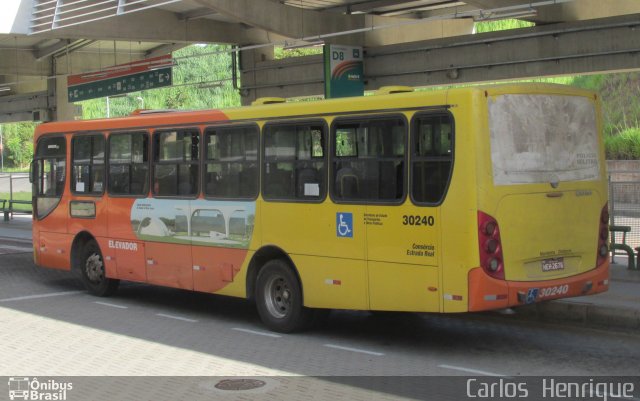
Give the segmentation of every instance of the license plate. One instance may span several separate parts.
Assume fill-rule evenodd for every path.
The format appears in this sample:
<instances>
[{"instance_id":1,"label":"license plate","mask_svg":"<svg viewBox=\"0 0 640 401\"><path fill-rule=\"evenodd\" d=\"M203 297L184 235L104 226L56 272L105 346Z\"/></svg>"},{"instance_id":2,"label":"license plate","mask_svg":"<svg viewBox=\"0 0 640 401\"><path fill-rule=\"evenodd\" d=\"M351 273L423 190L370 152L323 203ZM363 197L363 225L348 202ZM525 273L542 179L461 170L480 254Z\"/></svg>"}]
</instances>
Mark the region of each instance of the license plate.
<instances>
[{"instance_id":1,"label":"license plate","mask_svg":"<svg viewBox=\"0 0 640 401\"><path fill-rule=\"evenodd\" d=\"M551 259L547 259L543 260L541 264L542 270L544 272L555 271L560 270L564 270L564 259L562 258L553 258Z\"/></svg>"}]
</instances>

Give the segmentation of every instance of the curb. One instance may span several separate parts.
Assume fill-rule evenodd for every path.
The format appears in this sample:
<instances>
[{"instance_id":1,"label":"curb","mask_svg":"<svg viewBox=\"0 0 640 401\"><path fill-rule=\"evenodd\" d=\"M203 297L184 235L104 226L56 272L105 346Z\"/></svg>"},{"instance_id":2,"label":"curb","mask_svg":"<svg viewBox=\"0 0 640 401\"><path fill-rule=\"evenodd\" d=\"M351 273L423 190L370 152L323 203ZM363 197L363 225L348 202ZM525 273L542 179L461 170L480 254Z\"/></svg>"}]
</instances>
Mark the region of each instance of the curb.
<instances>
[{"instance_id":1,"label":"curb","mask_svg":"<svg viewBox=\"0 0 640 401\"><path fill-rule=\"evenodd\" d=\"M617 307L604 306L588 303L561 301L549 301L527 306L523 306L516 309L516 316L523 319L559 323L557 322L573 325L598 328L633 330L640 328L640 311L634 309Z\"/></svg>"}]
</instances>

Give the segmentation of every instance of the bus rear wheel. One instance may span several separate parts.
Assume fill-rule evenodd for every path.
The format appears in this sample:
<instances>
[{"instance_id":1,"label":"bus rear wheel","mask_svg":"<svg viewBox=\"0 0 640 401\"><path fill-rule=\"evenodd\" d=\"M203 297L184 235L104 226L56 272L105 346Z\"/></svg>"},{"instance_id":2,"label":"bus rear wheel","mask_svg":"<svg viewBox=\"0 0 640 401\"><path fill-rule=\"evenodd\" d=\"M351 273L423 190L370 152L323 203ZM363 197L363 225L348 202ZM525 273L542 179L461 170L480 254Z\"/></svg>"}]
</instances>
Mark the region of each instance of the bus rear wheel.
<instances>
[{"instance_id":1,"label":"bus rear wheel","mask_svg":"<svg viewBox=\"0 0 640 401\"><path fill-rule=\"evenodd\" d=\"M89 240L82 249L81 262L80 268L82 280L89 293L96 296L105 297L112 295L117 289L119 284L119 280L107 278L105 267L101 252L99 246L94 240Z\"/></svg>"},{"instance_id":2,"label":"bus rear wheel","mask_svg":"<svg viewBox=\"0 0 640 401\"><path fill-rule=\"evenodd\" d=\"M277 332L288 333L305 328L312 322L313 311L303 306L302 293L301 287L295 274L285 261L277 259L266 263L259 273L256 282L256 292L255 296L258 312L263 323L270 329Z\"/></svg>"}]
</instances>

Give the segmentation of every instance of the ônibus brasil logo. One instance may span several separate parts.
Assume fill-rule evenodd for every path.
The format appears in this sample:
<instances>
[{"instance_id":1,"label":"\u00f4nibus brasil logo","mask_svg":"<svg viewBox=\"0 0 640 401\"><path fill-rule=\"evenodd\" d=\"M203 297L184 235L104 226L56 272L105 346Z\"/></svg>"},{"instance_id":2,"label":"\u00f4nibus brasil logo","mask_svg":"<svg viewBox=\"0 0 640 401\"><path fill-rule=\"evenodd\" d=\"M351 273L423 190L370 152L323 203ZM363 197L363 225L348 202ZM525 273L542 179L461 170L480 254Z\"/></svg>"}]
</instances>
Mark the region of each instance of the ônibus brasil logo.
<instances>
[{"instance_id":1,"label":"\u00f4nibus brasil logo","mask_svg":"<svg viewBox=\"0 0 640 401\"><path fill-rule=\"evenodd\" d=\"M73 389L72 382L63 382L51 379L41 381L37 378L19 377L11 377L8 382L9 394L10 400L48 400L63 401L67 399L67 392Z\"/></svg>"}]
</instances>

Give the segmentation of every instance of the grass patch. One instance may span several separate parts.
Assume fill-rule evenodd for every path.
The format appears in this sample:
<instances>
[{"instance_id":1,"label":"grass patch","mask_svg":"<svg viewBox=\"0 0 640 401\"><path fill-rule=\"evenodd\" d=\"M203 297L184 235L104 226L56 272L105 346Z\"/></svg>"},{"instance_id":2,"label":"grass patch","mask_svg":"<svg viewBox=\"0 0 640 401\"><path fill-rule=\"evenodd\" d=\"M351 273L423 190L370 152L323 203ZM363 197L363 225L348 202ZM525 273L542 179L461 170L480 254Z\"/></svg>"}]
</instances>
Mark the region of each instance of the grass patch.
<instances>
[{"instance_id":1,"label":"grass patch","mask_svg":"<svg viewBox=\"0 0 640 401\"><path fill-rule=\"evenodd\" d=\"M29 172L29 168L11 167L4 167L4 169L0 170L0 173L27 173Z\"/></svg>"},{"instance_id":2,"label":"grass patch","mask_svg":"<svg viewBox=\"0 0 640 401\"><path fill-rule=\"evenodd\" d=\"M619 135L610 135L605 137L605 144L606 158L609 160L635 160L640 159L640 128L631 128L621 132Z\"/></svg>"},{"instance_id":3,"label":"grass patch","mask_svg":"<svg viewBox=\"0 0 640 401\"><path fill-rule=\"evenodd\" d=\"M31 192L14 192L12 200L30 201L32 200L32 196ZM16 204L14 207L15 210L24 211L32 211L31 205L26 205ZM7 192L0 192L0 199L10 200L10 194ZM7 207L10 205L6 202L5 206ZM1 206L1 201L0 204Z\"/></svg>"}]
</instances>

